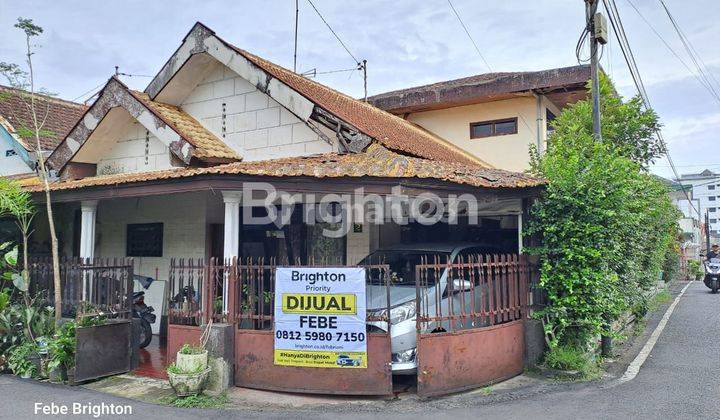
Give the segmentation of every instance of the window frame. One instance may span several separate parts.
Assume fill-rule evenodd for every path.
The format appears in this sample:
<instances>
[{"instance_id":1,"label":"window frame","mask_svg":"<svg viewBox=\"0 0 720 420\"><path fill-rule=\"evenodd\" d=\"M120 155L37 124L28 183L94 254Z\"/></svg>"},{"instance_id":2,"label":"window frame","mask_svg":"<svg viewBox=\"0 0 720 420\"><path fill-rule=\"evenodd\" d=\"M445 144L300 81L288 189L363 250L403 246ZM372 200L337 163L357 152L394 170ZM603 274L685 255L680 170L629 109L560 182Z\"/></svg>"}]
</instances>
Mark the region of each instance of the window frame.
<instances>
[{"instance_id":1,"label":"window frame","mask_svg":"<svg viewBox=\"0 0 720 420\"><path fill-rule=\"evenodd\" d=\"M469 123L469 131L470 139L478 139L498 136L511 135L518 134L518 117L511 117L507 118L504 118L492 120L473 122ZM491 134L487 135L473 136L473 128L479 125L491 125ZM496 124L501 123L506 123L510 122L514 123L514 131L506 133L497 133L495 128Z\"/></svg>"},{"instance_id":2,"label":"window frame","mask_svg":"<svg viewBox=\"0 0 720 420\"><path fill-rule=\"evenodd\" d=\"M126 257L163 257L164 252L164 223L160 222L155 223L130 223L126 225ZM131 230L140 227L148 227L159 228L159 254L155 253L151 254L137 255L141 253L131 251Z\"/></svg>"}]
</instances>

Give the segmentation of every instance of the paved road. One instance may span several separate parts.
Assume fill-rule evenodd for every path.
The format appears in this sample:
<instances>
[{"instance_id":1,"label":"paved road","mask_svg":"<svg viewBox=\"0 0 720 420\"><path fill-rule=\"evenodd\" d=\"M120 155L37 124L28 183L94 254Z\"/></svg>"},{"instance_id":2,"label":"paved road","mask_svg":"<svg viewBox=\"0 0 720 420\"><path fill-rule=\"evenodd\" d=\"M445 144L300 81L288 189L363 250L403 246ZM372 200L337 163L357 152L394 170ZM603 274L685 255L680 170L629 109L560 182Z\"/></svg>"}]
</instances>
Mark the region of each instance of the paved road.
<instances>
[{"instance_id":1,"label":"paved road","mask_svg":"<svg viewBox=\"0 0 720 420\"><path fill-rule=\"evenodd\" d=\"M397 413L395 403L374 407L373 412L357 413L316 413L304 412L288 413L174 409L132 401L99 393L82 388L72 388L21 380L8 376L0 376L0 419L60 418L93 419L92 415L55 416L34 414L34 402L65 404L72 410L72 403L89 404L128 404L132 406L132 416L100 416L104 418L199 420L266 417L277 418L336 418L340 417L387 418L447 418L451 419L474 418L519 419L537 418L570 419L663 418L676 419L720 418L720 372L718 359L720 355L720 295L711 295L701 283L695 282L686 291L653 351L636 378L629 382L609 388L593 385L571 390L539 394L511 401L477 405L470 400L468 405L447 404L454 407L439 411L443 406L442 400L426 404L418 402L409 413Z\"/></svg>"}]
</instances>

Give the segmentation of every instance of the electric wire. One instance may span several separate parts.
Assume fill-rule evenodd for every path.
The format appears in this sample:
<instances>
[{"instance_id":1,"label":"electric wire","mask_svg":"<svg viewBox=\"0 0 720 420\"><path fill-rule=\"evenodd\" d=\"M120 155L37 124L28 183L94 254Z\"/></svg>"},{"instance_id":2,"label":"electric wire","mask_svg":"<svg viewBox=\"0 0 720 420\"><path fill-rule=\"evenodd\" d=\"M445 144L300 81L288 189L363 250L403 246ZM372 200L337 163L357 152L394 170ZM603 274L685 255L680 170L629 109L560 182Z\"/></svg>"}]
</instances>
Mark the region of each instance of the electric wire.
<instances>
[{"instance_id":1,"label":"electric wire","mask_svg":"<svg viewBox=\"0 0 720 420\"><path fill-rule=\"evenodd\" d=\"M465 32L473 45L476 51L490 72L493 72L492 68L487 61L481 52L477 44L473 38L458 12L452 3L451 0L447 0L449 5L454 13L457 19Z\"/></svg>"},{"instance_id":2,"label":"electric wire","mask_svg":"<svg viewBox=\"0 0 720 420\"><path fill-rule=\"evenodd\" d=\"M324 17L311 0L307 0L308 2L318 15L325 25L326 25L333 35L345 50L353 59L356 63L361 64L361 61L356 58L349 49L339 36L333 29Z\"/></svg>"},{"instance_id":3,"label":"electric wire","mask_svg":"<svg viewBox=\"0 0 720 420\"><path fill-rule=\"evenodd\" d=\"M615 0L603 0L603 2L617 40L629 69L635 85L646 109L652 109L652 107L633 53L626 35L622 21L616 5ZM666 142L660 130L656 128L655 133L671 168L676 180L680 180L680 176L671 156ZM682 189L690 205L700 218L700 212L694 205L687 191Z\"/></svg>"},{"instance_id":4,"label":"electric wire","mask_svg":"<svg viewBox=\"0 0 720 420\"><path fill-rule=\"evenodd\" d=\"M680 27L676 20L663 0L659 0L680 40L700 75L707 83L716 96L720 97L713 83L713 81L716 86L718 83L711 72L708 71L707 67L699 54Z\"/></svg>"},{"instance_id":5,"label":"electric wire","mask_svg":"<svg viewBox=\"0 0 720 420\"><path fill-rule=\"evenodd\" d=\"M672 47L667 41L652 24L641 12L631 0L626 0L629 4L652 31L661 41L665 46L676 58L698 81L711 95L720 105L720 96L713 86L706 81L706 80L693 70L689 66Z\"/></svg>"}]
</instances>

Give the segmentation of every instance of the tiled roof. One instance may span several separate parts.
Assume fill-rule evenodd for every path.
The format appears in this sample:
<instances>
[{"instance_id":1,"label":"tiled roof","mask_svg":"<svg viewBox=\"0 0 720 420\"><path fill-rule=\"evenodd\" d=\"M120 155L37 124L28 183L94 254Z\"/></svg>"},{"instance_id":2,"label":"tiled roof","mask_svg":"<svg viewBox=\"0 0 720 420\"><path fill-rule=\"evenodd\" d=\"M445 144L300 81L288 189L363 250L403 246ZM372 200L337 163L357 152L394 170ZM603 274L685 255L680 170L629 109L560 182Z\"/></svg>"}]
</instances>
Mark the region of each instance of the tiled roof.
<instances>
[{"instance_id":1,"label":"tiled roof","mask_svg":"<svg viewBox=\"0 0 720 420\"><path fill-rule=\"evenodd\" d=\"M268 73L329 112L351 124L364 133L374 138L387 148L397 152L433 160L460 162L490 168L493 166L470 153L465 151L442 138L418 127L403 119L309 79L228 43L228 46Z\"/></svg>"},{"instance_id":2,"label":"tiled roof","mask_svg":"<svg viewBox=\"0 0 720 420\"><path fill-rule=\"evenodd\" d=\"M317 179L348 177L354 178L367 177L409 179L427 179L445 181L474 187L491 188L518 188L538 186L544 184L542 180L524 174L458 163L410 157L398 154L388 150L381 145L373 144L364 153L350 154L327 154L305 157L297 157L263 161L237 162L203 168L182 168L169 170L90 177L79 180L56 182L50 187L55 191L126 184L160 180L180 179L208 175L242 175L280 177L312 177ZM31 192L43 191L39 181L35 179L20 181Z\"/></svg>"},{"instance_id":3,"label":"tiled roof","mask_svg":"<svg viewBox=\"0 0 720 420\"><path fill-rule=\"evenodd\" d=\"M149 96L142 92L134 91L130 91L133 95L145 105L154 113L174 129L175 131L196 148L192 155L202 160L209 159L220 159L241 160L241 157L226 144L205 128L196 120L179 108L175 106L150 100Z\"/></svg>"},{"instance_id":4,"label":"tiled roof","mask_svg":"<svg viewBox=\"0 0 720 420\"><path fill-rule=\"evenodd\" d=\"M501 72L481 74L468 77L397 90L368 97L368 101L379 108L398 114L402 113L444 108L481 102L514 94L532 91L541 91L545 93L554 90L581 90L585 92L584 86L590 78L590 70L588 65L575 66L538 71L518 72Z\"/></svg>"},{"instance_id":5,"label":"tiled roof","mask_svg":"<svg viewBox=\"0 0 720 420\"><path fill-rule=\"evenodd\" d=\"M36 94L35 99L39 117L43 118L47 109L47 118L42 130L47 133L40 138L42 150L51 151L60 143L84 113L88 106L44 95ZM32 115L23 101L28 92L10 87L0 85L0 116L4 117L6 121L10 123L16 134L22 128L32 128ZM34 151L36 148L35 139L26 140L20 139L27 151Z\"/></svg>"}]
</instances>

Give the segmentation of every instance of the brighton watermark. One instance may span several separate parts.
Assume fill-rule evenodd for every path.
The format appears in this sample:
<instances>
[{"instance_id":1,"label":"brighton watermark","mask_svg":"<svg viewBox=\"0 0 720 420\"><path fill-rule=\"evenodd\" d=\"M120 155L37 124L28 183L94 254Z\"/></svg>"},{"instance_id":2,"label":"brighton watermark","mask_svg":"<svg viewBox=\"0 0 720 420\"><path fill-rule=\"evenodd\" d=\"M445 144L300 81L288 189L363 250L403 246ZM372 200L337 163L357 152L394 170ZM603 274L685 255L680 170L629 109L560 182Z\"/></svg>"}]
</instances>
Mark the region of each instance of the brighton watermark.
<instances>
[{"instance_id":1,"label":"brighton watermark","mask_svg":"<svg viewBox=\"0 0 720 420\"><path fill-rule=\"evenodd\" d=\"M412 196L404 193L401 186L392 187L390 194L384 195L373 193L366 193L364 187L358 187L348 194L292 193L279 190L269 183L245 183L242 190L243 206L249 210L243 212L243 225L264 225L273 224L279 228L286 226L299 218L305 225L322 225L322 235L332 238L338 238L347 235L355 224L375 224L394 223L400 225L415 223L428 226L438 223L458 224L461 217L470 225L478 223L478 212L482 205L498 200L492 194L481 200L473 194L450 194L445 197L429 192L425 192Z\"/></svg>"}]
</instances>

